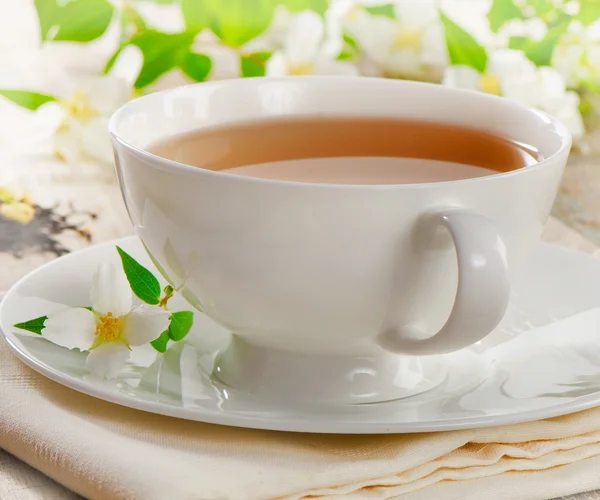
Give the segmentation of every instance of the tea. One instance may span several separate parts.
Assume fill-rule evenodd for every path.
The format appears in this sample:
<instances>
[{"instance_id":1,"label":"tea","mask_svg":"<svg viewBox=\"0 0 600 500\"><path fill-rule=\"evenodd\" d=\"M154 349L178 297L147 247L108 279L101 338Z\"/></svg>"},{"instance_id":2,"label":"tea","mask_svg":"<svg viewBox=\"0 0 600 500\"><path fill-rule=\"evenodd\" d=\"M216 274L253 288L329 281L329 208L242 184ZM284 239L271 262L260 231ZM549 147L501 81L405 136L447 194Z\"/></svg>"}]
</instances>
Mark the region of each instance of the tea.
<instances>
[{"instance_id":1,"label":"tea","mask_svg":"<svg viewBox=\"0 0 600 500\"><path fill-rule=\"evenodd\" d=\"M196 167L246 176L289 181L336 184L397 184L445 181L484 176L519 169L540 161L542 155L534 148L475 129L443 123L375 117L310 117L274 119L201 129L164 139L151 145L147 150L159 156Z\"/></svg>"}]
</instances>

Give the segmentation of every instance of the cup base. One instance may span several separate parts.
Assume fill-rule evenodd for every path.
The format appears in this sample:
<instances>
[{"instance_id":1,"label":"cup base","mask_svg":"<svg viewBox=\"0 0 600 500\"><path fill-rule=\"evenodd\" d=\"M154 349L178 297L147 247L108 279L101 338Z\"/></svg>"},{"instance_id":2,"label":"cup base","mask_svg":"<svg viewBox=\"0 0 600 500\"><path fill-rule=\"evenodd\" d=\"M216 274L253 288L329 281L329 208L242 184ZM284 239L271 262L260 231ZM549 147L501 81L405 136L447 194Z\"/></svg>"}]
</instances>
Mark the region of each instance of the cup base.
<instances>
[{"instance_id":1,"label":"cup base","mask_svg":"<svg viewBox=\"0 0 600 500\"><path fill-rule=\"evenodd\" d=\"M236 390L247 392L261 399L337 404L377 403L412 396L432 389L444 381L448 374L444 356L426 356L422 357L395 355L382 350L378 354L359 356L313 355L297 353L251 344L233 334L231 342L216 361L213 376L222 383Z\"/></svg>"}]
</instances>

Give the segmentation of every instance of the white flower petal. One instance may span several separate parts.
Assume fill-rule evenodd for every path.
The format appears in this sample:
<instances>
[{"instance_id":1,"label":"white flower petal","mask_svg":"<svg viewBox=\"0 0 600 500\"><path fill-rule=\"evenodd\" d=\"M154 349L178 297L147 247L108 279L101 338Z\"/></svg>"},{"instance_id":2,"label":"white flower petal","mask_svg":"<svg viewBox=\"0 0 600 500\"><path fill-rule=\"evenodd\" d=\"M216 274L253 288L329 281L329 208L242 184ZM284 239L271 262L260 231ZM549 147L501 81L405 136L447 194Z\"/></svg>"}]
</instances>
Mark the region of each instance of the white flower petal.
<instances>
[{"instance_id":1,"label":"white flower petal","mask_svg":"<svg viewBox=\"0 0 600 500\"><path fill-rule=\"evenodd\" d=\"M164 310L159 308L146 305L134 307L131 311L123 320L123 338L130 346L139 346L150 342L158 338L162 332L168 328L169 322L170 312Z\"/></svg>"},{"instance_id":2,"label":"white flower petal","mask_svg":"<svg viewBox=\"0 0 600 500\"><path fill-rule=\"evenodd\" d=\"M547 112L563 122L568 128L575 139L581 138L585 133L584 124L579 109L580 98L577 93L569 91L564 94L561 98L549 100L540 107Z\"/></svg>"},{"instance_id":3,"label":"white flower petal","mask_svg":"<svg viewBox=\"0 0 600 500\"><path fill-rule=\"evenodd\" d=\"M510 38L514 36L531 38L532 40L537 41L542 39L546 36L548 29L546 23L542 20L538 18L533 18L528 20L514 19L508 21L498 30L498 37L507 44Z\"/></svg>"},{"instance_id":4,"label":"white flower petal","mask_svg":"<svg viewBox=\"0 0 600 500\"><path fill-rule=\"evenodd\" d=\"M90 296L94 311L100 314L105 315L110 312L116 317L121 317L127 314L131 310L132 304L132 292L126 277L121 268L111 264L100 264L94 276Z\"/></svg>"},{"instance_id":5,"label":"white flower petal","mask_svg":"<svg viewBox=\"0 0 600 500\"><path fill-rule=\"evenodd\" d=\"M398 35L399 27L398 23L391 19L380 16L367 16L359 12L356 15L356 20L354 23L354 35L358 44L365 53L373 60L377 62L381 61L385 61L392 49Z\"/></svg>"},{"instance_id":6,"label":"white flower petal","mask_svg":"<svg viewBox=\"0 0 600 500\"><path fill-rule=\"evenodd\" d=\"M361 57L357 62L357 67L358 65L360 75L370 77L383 77L383 70L379 64L368 57Z\"/></svg>"},{"instance_id":7,"label":"white flower petal","mask_svg":"<svg viewBox=\"0 0 600 500\"><path fill-rule=\"evenodd\" d=\"M283 44L285 39L286 34L290 28L293 18L292 14L284 5L278 4L275 9L271 23L268 29L269 36L276 44Z\"/></svg>"},{"instance_id":8,"label":"white flower petal","mask_svg":"<svg viewBox=\"0 0 600 500\"><path fill-rule=\"evenodd\" d=\"M401 49L393 51L383 65L387 72L394 77L411 78L418 78L422 72L422 64L420 56L418 52L411 48Z\"/></svg>"},{"instance_id":9,"label":"white flower petal","mask_svg":"<svg viewBox=\"0 0 600 500\"><path fill-rule=\"evenodd\" d=\"M108 118L118 108L127 101L130 93L130 89L124 80L110 76L105 77L96 78L89 82L84 92L87 97L90 108L95 111Z\"/></svg>"},{"instance_id":10,"label":"white flower petal","mask_svg":"<svg viewBox=\"0 0 600 500\"><path fill-rule=\"evenodd\" d=\"M497 34L492 32L487 17L487 15L491 7L491 0L441 0L441 9L447 17L451 19L472 36L484 47L494 47ZM441 23L441 20L433 24Z\"/></svg>"},{"instance_id":11,"label":"white flower petal","mask_svg":"<svg viewBox=\"0 0 600 500\"><path fill-rule=\"evenodd\" d=\"M492 54L488 62L487 72L498 77L503 82L510 79L516 79L525 80L535 77L535 65L520 51L508 49L496 51Z\"/></svg>"},{"instance_id":12,"label":"white flower petal","mask_svg":"<svg viewBox=\"0 0 600 500\"><path fill-rule=\"evenodd\" d=\"M56 132L53 138L53 153L60 155L67 162L71 164L76 164L84 160L84 155L81 148L80 129L80 124L69 120L69 123Z\"/></svg>"},{"instance_id":13,"label":"white flower petal","mask_svg":"<svg viewBox=\"0 0 600 500\"><path fill-rule=\"evenodd\" d=\"M193 51L202 54L204 54L211 58L212 65L208 80L219 80L232 78L236 78L240 76L240 57L238 51L232 48L223 45L216 40L212 39L202 31L194 40Z\"/></svg>"},{"instance_id":14,"label":"white flower petal","mask_svg":"<svg viewBox=\"0 0 600 500\"><path fill-rule=\"evenodd\" d=\"M502 95L507 98L528 106L540 107L543 100L541 95L539 82L517 78L501 80L501 87Z\"/></svg>"},{"instance_id":15,"label":"white flower petal","mask_svg":"<svg viewBox=\"0 0 600 500\"><path fill-rule=\"evenodd\" d=\"M588 64L593 68L600 68L600 44L598 44L590 47L587 52L587 56Z\"/></svg>"},{"instance_id":16,"label":"white flower petal","mask_svg":"<svg viewBox=\"0 0 600 500\"><path fill-rule=\"evenodd\" d=\"M440 77L444 69L448 66L449 58L443 30L440 25L434 25L424 31L421 37L421 60L423 64L438 68Z\"/></svg>"},{"instance_id":17,"label":"white flower petal","mask_svg":"<svg viewBox=\"0 0 600 500\"><path fill-rule=\"evenodd\" d=\"M89 350L95 341L96 318L92 312L83 308L70 308L53 314L49 314L42 332L42 337L56 344L69 349Z\"/></svg>"},{"instance_id":18,"label":"white flower petal","mask_svg":"<svg viewBox=\"0 0 600 500\"><path fill-rule=\"evenodd\" d=\"M40 107L33 115L25 116L22 122L15 120L7 121L6 126L6 138L10 140L10 144L21 154L30 154L41 150L45 154L52 154L54 136L62 123L66 116L64 109L55 102L50 102Z\"/></svg>"},{"instance_id":19,"label":"white flower petal","mask_svg":"<svg viewBox=\"0 0 600 500\"><path fill-rule=\"evenodd\" d=\"M561 73L569 82L570 86L576 86L578 79L577 73L582 69L586 70L581 66L580 61L586 56L591 68L596 68L600 67L600 45L595 53L593 46L588 50L586 55L586 49L582 43L577 43L565 44L559 43L553 52L552 67ZM586 79L585 75L582 79Z\"/></svg>"},{"instance_id":20,"label":"white flower petal","mask_svg":"<svg viewBox=\"0 0 600 500\"><path fill-rule=\"evenodd\" d=\"M565 95L566 89L566 83L562 75L552 68L548 67L540 67L538 70L538 79L545 99L559 98Z\"/></svg>"},{"instance_id":21,"label":"white flower petal","mask_svg":"<svg viewBox=\"0 0 600 500\"><path fill-rule=\"evenodd\" d=\"M66 117L66 110L56 102L48 102L37 109L34 116L34 121L37 128L45 133L49 131L53 133L58 129Z\"/></svg>"},{"instance_id":22,"label":"white flower petal","mask_svg":"<svg viewBox=\"0 0 600 500\"><path fill-rule=\"evenodd\" d=\"M600 19L597 19L597 20L587 27L585 31L586 39L587 37L590 41L595 43L600 42Z\"/></svg>"},{"instance_id":23,"label":"white flower petal","mask_svg":"<svg viewBox=\"0 0 600 500\"><path fill-rule=\"evenodd\" d=\"M540 86L535 66L522 52L513 50L501 50L492 54L488 63L488 70L489 74L496 76L500 82L501 90L503 96L526 105L535 106L539 106L540 92Z\"/></svg>"},{"instance_id":24,"label":"white flower petal","mask_svg":"<svg viewBox=\"0 0 600 500\"><path fill-rule=\"evenodd\" d=\"M396 0L395 5L395 13L402 25L415 29L421 29L428 25L428 24L436 21L438 17L438 9L435 0Z\"/></svg>"},{"instance_id":25,"label":"white flower petal","mask_svg":"<svg viewBox=\"0 0 600 500\"><path fill-rule=\"evenodd\" d=\"M265 66L265 71L267 76L272 76L279 77L288 75L289 68L288 63L286 57L284 53L279 51L273 54L267 62Z\"/></svg>"},{"instance_id":26,"label":"white flower petal","mask_svg":"<svg viewBox=\"0 0 600 500\"><path fill-rule=\"evenodd\" d=\"M144 89L149 93L151 93L163 90L174 88L192 83L194 82L178 68L175 68L162 75L153 83Z\"/></svg>"},{"instance_id":27,"label":"white flower petal","mask_svg":"<svg viewBox=\"0 0 600 500\"><path fill-rule=\"evenodd\" d=\"M538 18L534 18L526 21L526 27L527 33L531 39L535 41L539 41L543 39L546 35L548 31L548 27L546 23L542 19Z\"/></svg>"},{"instance_id":28,"label":"white flower petal","mask_svg":"<svg viewBox=\"0 0 600 500\"><path fill-rule=\"evenodd\" d=\"M293 19L293 15L284 5L278 4L275 9L271 23L266 31L258 37L250 41L244 45L244 52L248 53L262 51L267 51L271 52L282 48L287 34L289 30Z\"/></svg>"},{"instance_id":29,"label":"white flower petal","mask_svg":"<svg viewBox=\"0 0 600 500\"><path fill-rule=\"evenodd\" d=\"M127 45L120 53L113 65L110 71L109 75L114 78L119 79L127 86L131 88L138 76L143 65L143 55L139 47L132 45Z\"/></svg>"},{"instance_id":30,"label":"white flower petal","mask_svg":"<svg viewBox=\"0 0 600 500\"><path fill-rule=\"evenodd\" d=\"M317 13L310 11L303 11L294 17L284 43L284 50L288 59L292 65L307 63L312 61L318 52L319 46L323 40L324 30L323 20Z\"/></svg>"},{"instance_id":31,"label":"white flower petal","mask_svg":"<svg viewBox=\"0 0 600 500\"><path fill-rule=\"evenodd\" d=\"M86 361L86 366L90 372L97 377L109 379L117 376L119 371L123 368L130 356L130 351L122 342L106 342L97 347L88 354Z\"/></svg>"},{"instance_id":32,"label":"white flower petal","mask_svg":"<svg viewBox=\"0 0 600 500\"><path fill-rule=\"evenodd\" d=\"M149 26L161 32L173 34L180 33L185 31L185 24L181 7L174 2L162 2L136 2L135 7L139 12Z\"/></svg>"},{"instance_id":33,"label":"white flower petal","mask_svg":"<svg viewBox=\"0 0 600 500\"><path fill-rule=\"evenodd\" d=\"M97 117L84 124L81 128L81 148L92 158L105 163L112 163L113 157L112 146L108 129L108 118L104 117Z\"/></svg>"},{"instance_id":34,"label":"white flower petal","mask_svg":"<svg viewBox=\"0 0 600 500\"><path fill-rule=\"evenodd\" d=\"M321 55L317 57L314 67L314 73L318 75L330 75L353 76L358 76L358 68L352 63L345 61L337 61Z\"/></svg>"},{"instance_id":35,"label":"white flower petal","mask_svg":"<svg viewBox=\"0 0 600 500\"><path fill-rule=\"evenodd\" d=\"M476 90L478 89L481 76L476 70L470 67L462 65L451 66L446 69L444 73L442 83L447 86L455 88L459 88L472 90Z\"/></svg>"}]
</instances>

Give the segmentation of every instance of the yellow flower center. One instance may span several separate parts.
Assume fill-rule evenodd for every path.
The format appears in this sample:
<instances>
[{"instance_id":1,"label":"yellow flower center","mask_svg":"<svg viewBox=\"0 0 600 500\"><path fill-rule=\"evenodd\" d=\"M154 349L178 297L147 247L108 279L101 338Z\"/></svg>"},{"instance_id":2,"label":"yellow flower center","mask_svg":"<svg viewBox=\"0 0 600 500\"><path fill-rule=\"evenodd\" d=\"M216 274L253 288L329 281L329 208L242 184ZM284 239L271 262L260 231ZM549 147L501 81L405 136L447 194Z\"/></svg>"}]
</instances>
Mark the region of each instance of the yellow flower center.
<instances>
[{"instance_id":1,"label":"yellow flower center","mask_svg":"<svg viewBox=\"0 0 600 500\"><path fill-rule=\"evenodd\" d=\"M74 119L82 123L84 123L99 115L100 114L89 105L88 98L86 94L79 90L78 89L70 100L61 101L60 104L65 110L69 118Z\"/></svg>"},{"instance_id":2,"label":"yellow flower center","mask_svg":"<svg viewBox=\"0 0 600 500\"><path fill-rule=\"evenodd\" d=\"M122 319L114 317L110 311L105 315L98 315L95 333L98 342L108 342L120 339L122 332Z\"/></svg>"},{"instance_id":3,"label":"yellow flower center","mask_svg":"<svg viewBox=\"0 0 600 500\"><path fill-rule=\"evenodd\" d=\"M500 80L496 76L488 74L484 74L486 75L481 76L479 83L479 90L491 94L500 96L502 94Z\"/></svg>"},{"instance_id":4,"label":"yellow flower center","mask_svg":"<svg viewBox=\"0 0 600 500\"><path fill-rule=\"evenodd\" d=\"M17 200L16 199L15 195L8 189L3 187L1 188L0 189L0 201L1 201L5 203L9 203Z\"/></svg>"},{"instance_id":5,"label":"yellow flower center","mask_svg":"<svg viewBox=\"0 0 600 500\"><path fill-rule=\"evenodd\" d=\"M421 44L422 34L421 30L414 29L408 28L401 28L398 32L395 38L393 46L396 49L402 49L413 48L417 50L421 50Z\"/></svg>"},{"instance_id":6,"label":"yellow flower center","mask_svg":"<svg viewBox=\"0 0 600 500\"><path fill-rule=\"evenodd\" d=\"M20 201L14 201L7 203L0 203L0 215L7 219L13 220L24 225L28 224L35 217L35 208L30 204Z\"/></svg>"},{"instance_id":7,"label":"yellow flower center","mask_svg":"<svg viewBox=\"0 0 600 500\"><path fill-rule=\"evenodd\" d=\"M65 162L66 160L65 156L57 149L54 149L52 152L53 157L59 161Z\"/></svg>"},{"instance_id":8,"label":"yellow flower center","mask_svg":"<svg viewBox=\"0 0 600 500\"><path fill-rule=\"evenodd\" d=\"M309 62L302 63L291 65L288 69L288 75L297 75L295 76L304 75L309 75L314 73L314 65Z\"/></svg>"}]
</instances>

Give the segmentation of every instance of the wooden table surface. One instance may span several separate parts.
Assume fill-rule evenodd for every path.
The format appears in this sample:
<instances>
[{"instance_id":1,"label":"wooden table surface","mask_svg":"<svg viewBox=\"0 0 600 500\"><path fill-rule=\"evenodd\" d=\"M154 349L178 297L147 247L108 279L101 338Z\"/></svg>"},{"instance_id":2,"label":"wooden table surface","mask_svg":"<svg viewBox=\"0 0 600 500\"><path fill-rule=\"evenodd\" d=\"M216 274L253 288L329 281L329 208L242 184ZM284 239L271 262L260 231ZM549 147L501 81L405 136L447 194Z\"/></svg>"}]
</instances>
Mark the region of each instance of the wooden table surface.
<instances>
[{"instance_id":1,"label":"wooden table surface","mask_svg":"<svg viewBox=\"0 0 600 500\"><path fill-rule=\"evenodd\" d=\"M0 159L0 172L22 188L33 201L41 206L49 207L58 202L65 211L71 203L77 211L94 212L98 217L89 223L93 244L131 234L131 227L121 199L112 166L92 164L73 168L63 164L37 158ZM554 220L549 224L547 238L551 240L567 231L580 248L589 250L600 243L600 151L592 148L589 155L574 155L565 174L564 181L553 213L561 222ZM35 500L74 499L79 497L47 477L0 449L0 500ZM6 290L18 279L44 262L54 258L54 254L41 252L34 245L23 248L23 255L18 258L10 251L0 251L0 290ZM58 242L71 250L85 247L88 243L82 238L66 232L55 235ZM580 500L600 500L600 492L590 492L569 498ZM0 243L5 232L0 219ZM584 235L587 239L583 238L564 224Z\"/></svg>"}]
</instances>

